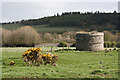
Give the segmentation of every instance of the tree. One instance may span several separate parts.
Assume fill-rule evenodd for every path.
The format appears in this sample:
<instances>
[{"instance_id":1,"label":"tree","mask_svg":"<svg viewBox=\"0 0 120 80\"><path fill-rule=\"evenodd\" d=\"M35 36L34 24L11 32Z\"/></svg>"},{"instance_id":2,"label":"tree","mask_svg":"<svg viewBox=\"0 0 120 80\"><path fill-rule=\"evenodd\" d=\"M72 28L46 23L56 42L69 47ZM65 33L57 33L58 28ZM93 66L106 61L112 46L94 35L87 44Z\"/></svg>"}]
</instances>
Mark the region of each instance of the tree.
<instances>
[{"instance_id":1,"label":"tree","mask_svg":"<svg viewBox=\"0 0 120 80\"><path fill-rule=\"evenodd\" d=\"M3 28L1 29L2 31L2 46L10 46L11 45L12 37L12 32L9 30L7 30Z\"/></svg>"},{"instance_id":2,"label":"tree","mask_svg":"<svg viewBox=\"0 0 120 80\"><path fill-rule=\"evenodd\" d=\"M43 38L43 40L49 43L49 42L53 42L54 40L54 39L51 33L44 33Z\"/></svg>"},{"instance_id":3,"label":"tree","mask_svg":"<svg viewBox=\"0 0 120 80\"><path fill-rule=\"evenodd\" d=\"M111 38L115 38L114 37L113 33L112 33L108 31L104 31L104 40L107 41L111 41L113 39Z\"/></svg>"},{"instance_id":4,"label":"tree","mask_svg":"<svg viewBox=\"0 0 120 80\"><path fill-rule=\"evenodd\" d=\"M76 42L75 42L71 45L69 46L71 47L76 47Z\"/></svg>"},{"instance_id":5,"label":"tree","mask_svg":"<svg viewBox=\"0 0 120 80\"><path fill-rule=\"evenodd\" d=\"M25 26L25 27L20 28L14 31L13 32L14 39L14 43L19 46L34 46L39 43L40 37L36 30L29 26Z\"/></svg>"},{"instance_id":6,"label":"tree","mask_svg":"<svg viewBox=\"0 0 120 80\"><path fill-rule=\"evenodd\" d=\"M69 45L65 42L61 42L56 46L61 47L67 47Z\"/></svg>"},{"instance_id":7,"label":"tree","mask_svg":"<svg viewBox=\"0 0 120 80\"><path fill-rule=\"evenodd\" d=\"M2 28L0 28L0 47L2 47Z\"/></svg>"},{"instance_id":8,"label":"tree","mask_svg":"<svg viewBox=\"0 0 120 80\"><path fill-rule=\"evenodd\" d=\"M111 46L112 47L116 47L117 43L114 41L112 41Z\"/></svg>"}]
</instances>

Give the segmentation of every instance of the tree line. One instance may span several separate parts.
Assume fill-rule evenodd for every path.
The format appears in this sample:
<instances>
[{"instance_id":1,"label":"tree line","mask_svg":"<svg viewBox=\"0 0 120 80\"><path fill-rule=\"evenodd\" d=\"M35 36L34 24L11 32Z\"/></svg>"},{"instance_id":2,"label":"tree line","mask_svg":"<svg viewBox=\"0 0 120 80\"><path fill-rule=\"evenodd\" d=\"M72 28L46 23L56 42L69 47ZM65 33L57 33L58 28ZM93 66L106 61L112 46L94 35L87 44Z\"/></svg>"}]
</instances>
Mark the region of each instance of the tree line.
<instances>
[{"instance_id":1,"label":"tree line","mask_svg":"<svg viewBox=\"0 0 120 80\"><path fill-rule=\"evenodd\" d=\"M113 13L108 13L96 11L97 12L92 13L94 12L87 12L83 13L79 12L65 12L61 14L61 15L57 13L57 15L45 17L37 19L21 20L22 21L11 22L11 23L9 22L8 24L17 24L17 23L25 25L39 25L48 24L48 26L55 27L78 27L82 29L98 30L102 30L100 31L107 30L117 30L119 29L119 25L120 23L118 21L120 20L119 15L120 17L119 12L118 14L115 10ZM7 23L2 23L5 24Z\"/></svg>"},{"instance_id":2,"label":"tree line","mask_svg":"<svg viewBox=\"0 0 120 80\"><path fill-rule=\"evenodd\" d=\"M24 26L26 27L17 28L19 29L13 30L13 31L2 28L0 28L0 30L3 32L0 34L2 37L2 44L0 44L4 47L10 47L8 46L13 47L29 47L34 46L41 43L57 43L63 41L70 42L74 42L75 40L75 33L74 31L68 32L64 32L60 34L54 33L46 33L48 32L44 33L39 33L33 28L29 26Z\"/></svg>"},{"instance_id":3,"label":"tree line","mask_svg":"<svg viewBox=\"0 0 120 80\"><path fill-rule=\"evenodd\" d=\"M2 43L0 43L3 47L29 47L37 45L43 43L59 43L63 41L69 43L75 43L76 39L76 31L72 31L60 33L59 34L57 33L49 33L47 32L43 33L39 33L33 28L29 26L24 26L26 27L17 28L19 29L13 30L13 31L2 28L0 28L0 31L2 31L2 33L0 33L0 35L2 38ZM108 42L120 43L120 37L117 35L120 33L115 33L115 34L108 31L103 31L105 36L104 37L105 42L106 42L110 41Z\"/></svg>"}]
</instances>

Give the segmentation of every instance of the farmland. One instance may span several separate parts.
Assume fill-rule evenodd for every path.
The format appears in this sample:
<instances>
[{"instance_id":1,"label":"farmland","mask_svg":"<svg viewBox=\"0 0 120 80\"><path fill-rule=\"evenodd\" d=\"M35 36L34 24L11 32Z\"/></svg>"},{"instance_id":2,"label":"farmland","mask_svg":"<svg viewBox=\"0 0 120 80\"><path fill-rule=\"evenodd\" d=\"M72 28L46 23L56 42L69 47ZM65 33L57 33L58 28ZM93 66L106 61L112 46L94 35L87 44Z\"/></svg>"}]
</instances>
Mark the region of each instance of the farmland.
<instances>
[{"instance_id":1,"label":"farmland","mask_svg":"<svg viewBox=\"0 0 120 80\"><path fill-rule=\"evenodd\" d=\"M28 66L26 65L22 58L22 55L21 55L27 48L21 47L16 47L12 48L1 48L2 50L2 78L118 78L118 52L116 51L112 51L105 53L105 51L96 52L90 51L64 51L52 52L52 54L55 54L59 56L59 61L57 62L57 66L50 65L32 66L34 65ZM40 53L44 53L49 52L50 48L51 47L42 47L42 52ZM10 61L14 61L15 63L14 67L9 65ZM60 49L57 47L53 47L54 50ZM75 49L74 47L71 49Z\"/></svg>"},{"instance_id":2,"label":"farmland","mask_svg":"<svg viewBox=\"0 0 120 80\"><path fill-rule=\"evenodd\" d=\"M50 27L47 25L29 25L32 27L39 33L42 32L57 32L58 33L66 31L77 31L82 29L75 27ZM27 25L19 24L6 24L4 25L0 25L0 27L10 30L15 30L22 27L26 26Z\"/></svg>"}]
</instances>

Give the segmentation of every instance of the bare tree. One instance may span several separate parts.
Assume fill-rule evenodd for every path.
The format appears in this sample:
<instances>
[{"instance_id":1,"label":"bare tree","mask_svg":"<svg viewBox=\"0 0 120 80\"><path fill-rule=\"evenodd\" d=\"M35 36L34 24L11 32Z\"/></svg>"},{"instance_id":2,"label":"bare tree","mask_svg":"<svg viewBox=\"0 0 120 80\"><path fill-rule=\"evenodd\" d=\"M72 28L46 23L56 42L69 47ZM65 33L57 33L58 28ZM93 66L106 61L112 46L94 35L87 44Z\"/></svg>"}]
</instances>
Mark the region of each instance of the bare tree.
<instances>
[{"instance_id":1,"label":"bare tree","mask_svg":"<svg viewBox=\"0 0 120 80\"><path fill-rule=\"evenodd\" d=\"M44 41L49 42L53 42L54 40L54 39L51 33L44 33L43 38Z\"/></svg>"},{"instance_id":2,"label":"bare tree","mask_svg":"<svg viewBox=\"0 0 120 80\"><path fill-rule=\"evenodd\" d=\"M25 27L20 28L14 31L13 32L14 40L15 44L19 45L23 44L27 46L33 46L39 43L40 39L40 35L38 34L36 30L29 26L25 26Z\"/></svg>"},{"instance_id":3,"label":"bare tree","mask_svg":"<svg viewBox=\"0 0 120 80\"><path fill-rule=\"evenodd\" d=\"M8 46L12 43L11 42L12 32L9 30L5 30L7 29L2 28L2 45L5 46L5 45Z\"/></svg>"},{"instance_id":4,"label":"bare tree","mask_svg":"<svg viewBox=\"0 0 120 80\"><path fill-rule=\"evenodd\" d=\"M114 38L114 34L108 31L104 31L104 37L105 41L112 41Z\"/></svg>"},{"instance_id":5,"label":"bare tree","mask_svg":"<svg viewBox=\"0 0 120 80\"><path fill-rule=\"evenodd\" d=\"M2 28L0 28L0 47L2 47Z\"/></svg>"}]
</instances>

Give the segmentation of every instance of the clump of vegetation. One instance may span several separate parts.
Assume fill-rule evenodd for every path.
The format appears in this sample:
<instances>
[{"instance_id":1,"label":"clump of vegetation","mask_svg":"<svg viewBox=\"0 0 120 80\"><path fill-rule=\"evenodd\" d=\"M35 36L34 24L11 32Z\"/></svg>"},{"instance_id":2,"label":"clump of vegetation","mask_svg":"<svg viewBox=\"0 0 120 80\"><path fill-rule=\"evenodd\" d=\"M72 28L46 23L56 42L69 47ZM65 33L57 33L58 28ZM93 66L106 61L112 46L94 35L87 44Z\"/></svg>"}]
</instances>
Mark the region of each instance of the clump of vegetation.
<instances>
[{"instance_id":1,"label":"clump of vegetation","mask_svg":"<svg viewBox=\"0 0 120 80\"><path fill-rule=\"evenodd\" d=\"M110 48L112 43L109 41L105 41L104 45L106 48Z\"/></svg>"},{"instance_id":2,"label":"clump of vegetation","mask_svg":"<svg viewBox=\"0 0 120 80\"><path fill-rule=\"evenodd\" d=\"M111 47L116 47L117 43L114 41L111 42Z\"/></svg>"},{"instance_id":3,"label":"clump of vegetation","mask_svg":"<svg viewBox=\"0 0 120 80\"><path fill-rule=\"evenodd\" d=\"M42 48L30 48L32 49L28 49L23 53L22 54L23 58L25 62L30 64L32 63L30 62L35 63L33 62L38 63L40 62L41 64L41 58L40 57L41 53L40 55L41 49Z\"/></svg>"},{"instance_id":4,"label":"clump of vegetation","mask_svg":"<svg viewBox=\"0 0 120 80\"><path fill-rule=\"evenodd\" d=\"M69 45L65 42L62 42L57 45L59 47L67 47Z\"/></svg>"},{"instance_id":5,"label":"clump of vegetation","mask_svg":"<svg viewBox=\"0 0 120 80\"><path fill-rule=\"evenodd\" d=\"M120 49L120 42L118 42L117 44L117 48L118 46Z\"/></svg>"},{"instance_id":6,"label":"clump of vegetation","mask_svg":"<svg viewBox=\"0 0 120 80\"><path fill-rule=\"evenodd\" d=\"M44 65L51 64L52 66L52 63L55 67L56 66L55 62L58 61L58 56L54 55L50 53L43 54L39 53L41 52L41 48L30 48L32 49L27 49L22 55L25 62L30 65L31 63L31 62L36 64L39 65L40 65L44 63Z\"/></svg>"},{"instance_id":7,"label":"clump of vegetation","mask_svg":"<svg viewBox=\"0 0 120 80\"><path fill-rule=\"evenodd\" d=\"M41 55L42 59L43 62L44 60L44 65L49 64L51 64L52 66L52 63L55 67L56 66L55 62L58 61L58 56L54 55L50 53L46 53L48 54L43 54Z\"/></svg>"},{"instance_id":8,"label":"clump of vegetation","mask_svg":"<svg viewBox=\"0 0 120 80\"><path fill-rule=\"evenodd\" d=\"M8 48L8 46L12 47L10 46L15 47L16 45L16 47L20 46L24 47L28 47L29 45L29 47L34 46L40 42L40 38L39 35L35 29L29 26L24 26L26 27L22 27L17 29L13 31L7 30L3 28L2 29L2 46L7 46Z\"/></svg>"},{"instance_id":9,"label":"clump of vegetation","mask_svg":"<svg viewBox=\"0 0 120 80\"><path fill-rule=\"evenodd\" d=\"M118 47L119 43L117 43L114 41L105 41L104 45L106 48L115 47L113 48Z\"/></svg>"},{"instance_id":10,"label":"clump of vegetation","mask_svg":"<svg viewBox=\"0 0 120 80\"><path fill-rule=\"evenodd\" d=\"M114 40L114 34L112 32L108 31L103 31L104 33L104 40L106 41L110 41Z\"/></svg>"}]
</instances>

